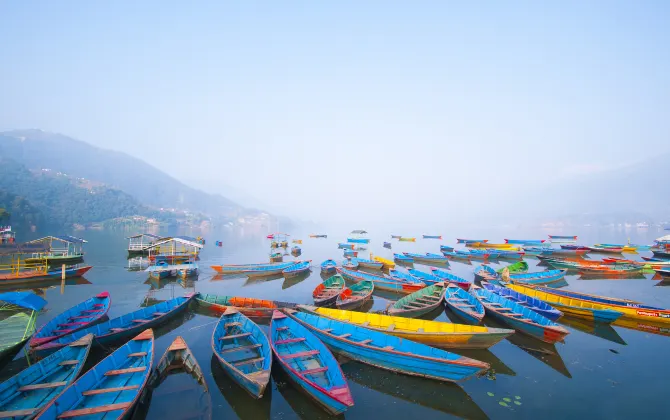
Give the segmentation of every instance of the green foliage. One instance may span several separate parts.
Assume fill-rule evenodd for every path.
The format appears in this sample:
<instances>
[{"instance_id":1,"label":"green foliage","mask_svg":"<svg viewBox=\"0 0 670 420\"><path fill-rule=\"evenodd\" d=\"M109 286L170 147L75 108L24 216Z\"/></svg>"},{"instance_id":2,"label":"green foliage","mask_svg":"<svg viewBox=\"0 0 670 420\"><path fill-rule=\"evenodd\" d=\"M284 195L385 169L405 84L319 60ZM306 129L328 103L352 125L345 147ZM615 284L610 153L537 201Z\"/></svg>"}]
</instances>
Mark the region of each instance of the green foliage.
<instances>
[{"instance_id":1,"label":"green foliage","mask_svg":"<svg viewBox=\"0 0 670 420\"><path fill-rule=\"evenodd\" d=\"M44 217L41 211L30 204L24 197L18 196L0 188L0 224L6 224L10 222L16 226L28 227L32 225L40 225L44 223Z\"/></svg>"}]
</instances>

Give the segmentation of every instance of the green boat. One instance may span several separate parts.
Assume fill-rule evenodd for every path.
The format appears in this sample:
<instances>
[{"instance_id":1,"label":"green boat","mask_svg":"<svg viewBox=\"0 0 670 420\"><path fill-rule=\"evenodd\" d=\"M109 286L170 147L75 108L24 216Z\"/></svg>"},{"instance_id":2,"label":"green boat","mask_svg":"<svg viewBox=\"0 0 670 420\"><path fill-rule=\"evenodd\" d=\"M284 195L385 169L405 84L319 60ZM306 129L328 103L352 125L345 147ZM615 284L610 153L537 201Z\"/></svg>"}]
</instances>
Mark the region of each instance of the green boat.
<instances>
[{"instance_id":1,"label":"green boat","mask_svg":"<svg viewBox=\"0 0 670 420\"><path fill-rule=\"evenodd\" d=\"M325 306L334 304L336 301L339 295L344 289L346 285L344 279L341 275L337 274L332 276L319 285L317 285L313 292L313 297L315 305L321 305Z\"/></svg>"},{"instance_id":2,"label":"green boat","mask_svg":"<svg viewBox=\"0 0 670 420\"><path fill-rule=\"evenodd\" d=\"M527 273L529 266L525 261L520 261L513 264L501 268L496 271L501 274L506 267L508 269L510 274L514 274Z\"/></svg>"},{"instance_id":3,"label":"green boat","mask_svg":"<svg viewBox=\"0 0 670 420\"><path fill-rule=\"evenodd\" d=\"M445 283L439 282L421 289L400 299L387 307L387 314L391 316L416 317L428 313L441 306L446 289Z\"/></svg>"},{"instance_id":4,"label":"green boat","mask_svg":"<svg viewBox=\"0 0 670 420\"><path fill-rule=\"evenodd\" d=\"M31 337L36 330L35 323L39 312L47 303L45 300L31 292L11 292L0 294L0 367L11 360Z\"/></svg>"},{"instance_id":5,"label":"green boat","mask_svg":"<svg viewBox=\"0 0 670 420\"><path fill-rule=\"evenodd\" d=\"M59 266L63 264L70 265L78 263L83 261L84 254L57 255L45 254L40 256L27 258L23 261L28 264L32 264L45 263L51 266Z\"/></svg>"}]
</instances>

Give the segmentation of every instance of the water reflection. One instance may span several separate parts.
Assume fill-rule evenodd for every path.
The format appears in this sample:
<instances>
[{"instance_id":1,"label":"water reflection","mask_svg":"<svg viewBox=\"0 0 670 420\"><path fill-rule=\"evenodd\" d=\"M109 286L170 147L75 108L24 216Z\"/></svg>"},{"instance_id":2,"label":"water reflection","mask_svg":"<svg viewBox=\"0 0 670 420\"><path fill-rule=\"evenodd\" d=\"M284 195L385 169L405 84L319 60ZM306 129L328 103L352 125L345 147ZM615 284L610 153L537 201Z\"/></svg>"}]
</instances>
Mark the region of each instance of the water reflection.
<instances>
[{"instance_id":1,"label":"water reflection","mask_svg":"<svg viewBox=\"0 0 670 420\"><path fill-rule=\"evenodd\" d=\"M0 284L0 292L11 291L29 291L45 289L54 287L58 287L64 284L65 286L84 285L93 284L84 277L77 277L75 278L67 278L64 282L60 279L50 279L31 281L29 283L21 284Z\"/></svg>"},{"instance_id":2,"label":"water reflection","mask_svg":"<svg viewBox=\"0 0 670 420\"><path fill-rule=\"evenodd\" d=\"M285 279L282 285L282 290L285 290L290 288L302 282L307 279L311 274L310 270L306 272L295 276L293 276Z\"/></svg>"},{"instance_id":3,"label":"water reflection","mask_svg":"<svg viewBox=\"0 0 670 420\"><path fill-rule=\"evenodd\" d=\"M298 389L290 380L288 376L282 369L278 367L272 370L272 377L277 389L285 400L297 415L302 419L308 420L323 419L345 419L344 413L338 416L333 416L327 413L319 406L315 403L305 394Z\"/></svg>"},{"instance_id":4,"label":"water reflection","mask_svg":"<svg viewBox=\"0 0 670 420\"><path fill-rule=\"evenodd\" d=\"M627 345L625 341L616 331L616 330L606 323L598 323L582 319L570 317L561 317L557 322L588 334L593 335L618 344Z\"/></svg>"},{"instance_id":5,"label":"water reflection","mask_svg":"<svg viewBox=\"0 0 670 420\"><path fill-rule=\"evenodd\" d=\"M341 365L347 379L366 388L377 391L395 398L452 415L469 419L487 419L488 417L470 396L458 385L451 383L439 382L411 376L396 374L392 372L355 362L351 362Z\"/></svg>"},{"instance_id":6,"label":"water reflection","mask_svg":"<svg viewBox=\"0 0 670 420\"><path fill-rule=\"evenodd\" d=\"M227 402L241 420L255 420L270 419L271 415L272 386L268 386L265 391L264 395L261 399L257 400L252 397L227 375L219 363L215 355L212 355L210 366L212 375L216 385Z\"/></svg>"},{"instance_id":7,"label":"water reflection","mask_svg":"<svg viewBox=\"0 0 670 420\"><path fill-rule=\"evenodd\" d=\"M624 328L629 329L670 337L670 326L661 324L645 323L639 321L633 320L623 319L617 319L613 325Z\"/></svg>"},{"instance_id":8,"label":"water reflection","mask_svg":"<svg viewBox=\"0 0 670 420\"><path fill-rule=\"evenodd\" d=\"M160 382L153 387L148 389L142 396L138 405L132 417L133 420L154 419L181 419L206 420L212 418L212 409L211 396L207 390L206 385L200 383L190 374L180 369L172 372ZM180 401L176 405L174 401Z\"/></svg>"},{"instance_id":9,"label":"water reflection","mask_svg":"<svg viewBox=\"0 0 670 420\"><path fill-rule=\"evenodd\" d=\"M475 359L489 364L496 374L500 374L510 376L516 376L516 372L493 353L489 350L454 349L446 349L450 352L462 355L463 356Z\"/></svg>"}]
</instances>

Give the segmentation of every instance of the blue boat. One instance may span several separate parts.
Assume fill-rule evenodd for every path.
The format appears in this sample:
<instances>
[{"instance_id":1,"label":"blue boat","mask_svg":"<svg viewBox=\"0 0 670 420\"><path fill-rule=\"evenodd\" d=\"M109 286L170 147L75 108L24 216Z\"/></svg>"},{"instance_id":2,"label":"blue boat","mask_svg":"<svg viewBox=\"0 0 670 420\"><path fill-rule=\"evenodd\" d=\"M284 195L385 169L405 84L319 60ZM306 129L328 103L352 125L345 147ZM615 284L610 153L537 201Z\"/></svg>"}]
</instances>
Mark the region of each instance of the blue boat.
<instances>
[{"instance_id":1,"label":"blue boat","mask_svg":"<svg viewBox=\"0 0 670 420\"><path fill-rule=\"evenodd\" d=\"M431 268L432 273L436 277L441 281L446 281L453 284L466 291L468 291L473 284L469 281L457 276L446 271L435 268Z\"/></svg>"},{"instance_id":2,"label":"blue boat","mask_svg":"<svg viewBox=\"0 0 670 420\"><path fill-rule=\"evenodd\" d=\"M391 278L398 279L404 281L411 282L415 282L417 279L410 274L394 269L390 270L389 271L389 275Z\"/></svg>"},{"instance_id":3,"label":"blue boat","mask_svg":"<svg viewBox=\"0 0 670 420\"><path fill-rule=\"evenodd\" d=\"M311 260L299 262L283 270L282 273L285 277L292 277L297 276L308 271L310 271L311 267Z\"/></svg>"},{"instance_id":4,"label":"blue boat","mask_svg":"<svg viewBox=\"0 0 670 420\"><path fill-rule=\"evenodd\" d=\"M358 266L362 268L375 269L379 269L379 270L383 268L383 263L366 259L357 258L353 258L352 261L354 260L357 262Z\"/></svg>"},{"instance_id":5,"label":"blue boat","mask_svg":"<svg viewBox=\"0 0 670 420\"><path fill-rule=\"evenodd\" d=\"M290 310L285 310L287 315L307 328L334 352L345 356L350 359L384 369L399 373L430 378L441 381L461 381L483 373L490 368L488 364L436 348L362 327L307 313Z\"/></svg>"},{"instance_id":6,"label":"blue boat","mask_svg":"<svg viewBox=\"0 0 670 420\"><path fill-rule=\"evenodd\" d=\"M368 273L352 271L345 268L337 268L337 272L347 280L355 282L359 282L366 280L373 282L376 290L377 289L398 293L409 294L426 286L424 283L417 280L415 282L405 281L400 279L383 276L373 275Z\"/></svg>"},{"instance_id":7,"label":"blue boat","mask_svg":"<svg viewBox=\"0 0 670 420\"><path fill-rule=\"evenodd\" d=\"M198 274L198 264L192 261L188 261L181 264L176 265L175 268L178 277L183 279L192 277L196 277Z\"/></svg>"},{"instance_id":8,"label":"blue boat","mask_svg":"<svg viewBox=\"0 0 670 420\"><path fill-rule=\"evenodd\" d=\"M554 322L561 317L563 313L542 300L529 296L507 288L490 284L486 282L482 282L482 286L487 290L517 303L522 306L524 306Z\"/></svg>"},{"instance_id":9,"label":"blue boat","mask_svg":"<svg viewBox=\"0 0 670 420\"><path fill-rule=\"evenodd\" d=\"M111 303L111 299L108 292L103 292L95 296L82 302L75 306L59 314L39 329L29 342L30 347L36 347L63 336L78 331L91 325L107 315Z\"/></svg>"},{"instance_id":10,"label":"blue boat","mask_svg":"<svg viewBox=\"0 0 670 420\"><path fill-rule=\"evenodd\" d=\"M307 395L331 415L341 414L354 405L353 399L346 380L336 359L327 347L307 328L279 311L275 311L271 323L271 344L274 356L291 380Z\"/></svg>"},{"instance_id":11,"label":"blue boat","mask_svg":"<svg viewBox=\"0 0 670 420\"><path fill-rule=\"evenodd\" d=\"M54 353L20 372L0 385L0 418L31 418L41 411L43 407L54 399L79 376L88 356L94 335L90 334Z\"/></svg>"},{"instance_id":12,"label":"blue boat","mask_svg":"<svg viewBox=\"0 0 670 420\"><path fill-rule=\"evenodd\" d=\"M422 235L424 239L442 239L442 236L440 235L424 235L426 234Z\"/></svg>"},{"instance_id":13,"label":"blue boat","mask_svg":"<svg viewBox=\"0 0 670 420\"><path fill-rule=\"evenodd\" d=\"M500 284L500 275L494 269L487 265L481 265L476 267L474 271L475 279L477 281L485 281L490 282L494 284Z\"/></svg>"},{"instance_id":14,"label":"blue boat","mask_svg":"<svg viewBox=\"0 0 670 420\"><path fill-rule=\"evenodd\" d=\"M66 346L88 334L94 334L94 345L102 347L106 347L135 335L145 329L157 326L167 321L178 314L186 310L194 295L180 297L153 305L89 327L46 343L33 349L38 354L43 355L56 349Z\"/></svg>"},{"instance_id":15,"label":"blue boat","mask_svg":"<svg viewBox=\"0 0 670 420\"><path fill-rule=\"evenodd\" d=\"M355 257L358 255L358 251L351 250L345 249L343 254L345 258L346 257Z\"/></svg>"},{"instance_id":16,"label":"blue boat","mask_svg":"<svg viewBox=\"0 0 670 420\"><path fill-rule=\"evenodd\" d=\"M521 260L525 254L525 252L523 251L501 250L499 249L495 251L498 253L498 258L503 259L517 259Z\"/></svg>"},{"instance_id":17,"label":"blue boat","mask_svg":"<svg viewBox=\"0 0 670 420\"><path fill-rule=\"evenodd\" d=\"M546 241L547 240L530 240L510 239L504 239L505 243L509 244L528 245L540 245Z\"/></svg>"},{"instance_id":18,"label":"blue boat","mask_svg":"<svg viewBox=\"0 0 670 420\"><path fill-rule=\"evenodd\" d=\"M489 241L486 239L458 239L457 237L457 243L462 243L468 245L468 244L477 243L485 243Z\"/></svg>"},{"instance_id":19,"label":"blue boat","mask_svg":"<svg viewBox=\"0 0 670 420\"><path fill-rule=\"evenodd\" d=\"M165 260L157 260L154 265L150 266L145 270L149 272L149 277L153 279L163 279L172 276L172 270L169 263Z\"/></svg>"},{"instance_id":20,"label":"blue boat","mask_svg":"<svg viewBox=\"0 0 670 420\"><path fill-rule=\"evenodd\" d=\"M454 284L449 284L446 289L444 298L446 306L450 309L459 317L473 324L479 324L485 315L484 306L473 296Z\"/></svg>"},{"instance_id":21,"label":"blue boat","mask_svg":"<svg viewBox=\"0 0 670 420\"><path fill-rule=\"evenodd\" d=\"M510 281L513 283L535 285L545 285L560 281L565 277L567 270L560 269L558 270L551 270L540 272L510 274Z\"/></svg>"},{"instance_id":22,"label":"blue boat","mask_svg":"<svg viewBox=\"0 0 670 420\"><path fill-rule=\"evenodd\" d=\"M262 266L255 266L244 269L241 273L246 275L249 277L263 277L277 275L281 273L286 269L296 265L299 261L289 262L268 265Z\"/></svg>"},{"instance_id":23,"label":"blue boat","mask_svg":"<svg viewBox=\"0 0 670 420\"><path fill-rule=\"evenodd\" d=\"M393 248L392 247L392 244L388 242L383 242L383 247L389 249Z\"/></svg>"},{"instance_id":24,"label":"blue boat","mask_svg":"<svg viewBox=\"0 0 670 420\"><path fill-rule=\"evenodd\" d=\"M347 238L347 242L350 243L361 243L366 244L370 242L370 239L364 238Z\"/></svg>"},{"instance_id":25,"label":"blue boat","mask_svg":"<svg viewBox=\"0 0 670 420\"><path fill-rule=\"evenodd\" d=\"M333 259L328 259L321 263L321 272L324 273L330 273L334 272L337 265L336 261L332 260Z\"/></svg>"},{"instance_id":26,"label":"blue boat","mask_svg":"<svg viewBox=\"0 0 670 420\"><path fill-rule=\"evenodd\" d=\"M564 339L570 333L566 329L532 310L513 301L493 293L488 290L475 286L473 289L474 295L483 305L487 314L509 325L518 331L536 338L542 341L553 344Z\"/></svg>"},{"instance_id":27,"label":"blue boat","mask_svg":"<svg viewBox=\"0 0 670 420\"><path fill-rule=\"evenodd\" d=\"M154 335L152 329L147 329L108 356L88 371L71 385L45 408L38 418L45 420L53 420L74 417L122 419L129 416L146 386L153 366Z\"/></svg>"},{"instance_id":28,"label":"blue boat","mask_svg":"<svg viewBox=\"0 0 670 420\"><path fill-rule=\"evenodd\" d=\"M441 281L439 278L432 274L426 273L422 271L415 269L408 269L409 274L415 278L419 281L421 281L427 284L427 285L431 285Z\"/></svg>"},{"instance_id":29,"label":"blue boat","mask_svg":"<svg viewBox=\"0 0 670 420\"><path fill-rule=\"evenodd\" d=\"M452 252L454 251L454 247L443 245L440 246L440 251L442 252L446 251L448 252Z\"/></svg>"},{"instance_id":30,"label":"blue boat","mask_svg":"<svg viewBox=\"0 0 670 420\"><path fill-rule=\"evenodd\" d=\"M253 268L264 267L269 267L280 266L288 263L276 263L256 263L252 264L230 265L226 265L212 266L213 269L218 273L226 275L241 274L248 270Z\"/></svg>"},{"instance_id":31,"label":"blue boat","mask_svg":"<svg viewBox=\"0 0 670 420\"><path fill-rule=\"evenodd\" d=\"M409 264L414 262L414 259L406 255L395 253L394 254L394 260L399 261L397 262L405 263Z\"/></svg>"},{"instance_id":32,"label":"blue boat","mask_svg":"<svg viewBox=\"0 0 670 420\"><path fill-rule=\"evenodd\" d=\"M344 260L342 263L342 267L348 269L357 269L358 267L358 262L355 260Z\"/></svg>"},{"instance_id":33,"label":"blue boat","mask_svg":"<svg viewBox=\"0 0 670 420\"><path fill-rule=\"evenodd\" d=\"M446 258L451 259L467 260L470 261L470 259L475 255L465 252L463 253L454 251L450 251L442 250L442 253Z\"/></svg>"},{"instance_id":34,"label":"blue boat","mask_svg":"<svg viewBox=\"0 0 670 420\"><path fill-rule=\"evenodd\" d=\"M415 261L426 261L436 263L445 263L449 260L443 255L433 254L429 253L423 254L409 253L405 252L404 255L411 258Z\"/></svg>"},{"instance_id":35,"label":"blue boat","mask_svg":"<svg viewBox=\"0 0 670 420\"><path fill-rule=\"evenodd\" d=\"M348 249L353 250L355 246L354 244L348 243L338 243L338 248L343 249Z\"/></svg>"},{"instance_id":36,"label":"blue boat","mask_svg":"<svg viewBox=\"0 0 670 420\"><path fill-rule=\"evenodd\" d=\"M254 398L261 398L269 382L272 360L272 352L270 344L266 336L257 324L250 320L236 309L228 307L221 317L214 330L212 337L212 349L224 371Z\"/></svg>"}]
</instances>

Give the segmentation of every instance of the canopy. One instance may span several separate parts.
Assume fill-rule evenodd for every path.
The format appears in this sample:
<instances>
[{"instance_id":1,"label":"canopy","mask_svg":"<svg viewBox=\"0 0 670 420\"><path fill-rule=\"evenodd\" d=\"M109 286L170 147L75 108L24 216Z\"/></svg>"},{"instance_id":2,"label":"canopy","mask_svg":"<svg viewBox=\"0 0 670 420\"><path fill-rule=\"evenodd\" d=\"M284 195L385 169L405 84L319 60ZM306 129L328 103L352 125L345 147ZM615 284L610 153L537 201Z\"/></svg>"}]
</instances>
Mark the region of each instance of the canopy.
<instances>
[{"instance_id":1,"label":"canopy","mask_svg":"<svg viewBox=\"0 0 670 420\"><path fill-rule=\"evenodd\" d=\"M71 236L67 235L63 235L59 236L48 236L38 239L27 242L28 243L34 243L43 242L49 240L57 240L62 241L67 243L71 243L78 244L87 243L87 241L81 238Z\"/></svg>"},{"instance_id":2,"label":"canopy","mask_svg":"<svg viewBox=\"0 0 670 420\"><path fill-rule=\"evenodd\" d=\"M42 298L31 292L9 292L0 294L0 300L12 304L37 311L41 310L48 302Z\"/></svg>"},{"instance_id":3,"label":"canopy","mask_svg":"<svg viewBox=\"0 0 670 420\"><path fill-rule=\"evenodd\" d=\"M49 252L50 248L48 243L15 243L13 244L0 244L0 256L6 255L23 254L40 253Z\"/></svg>"},{"instance_id":4,"label":"canopy","mask_svg":"<svg viewBox=\"0 0 670 420\"><path fill-rule=\"evenodd\" d=\"M670 241L670 235L666 235L656 239L655 241L658 242L666 242Z\"/></svg>"},{"instance_id":5,"label":"canopy","mask_svg":"<svg viewBox=\"0 0 670 420\"><path fill-rule=\"evenodd\" d=\"M145 236L154 239L159 239L162 237L160 236L148 233L141 233L131 236L127 237L127 239L139 238Z\"/></svg>"},{"instance_id":6,"label":"canopy","mask_svg":"<svg viewBox=\"0 0 670 420\"><path fill-rule=\"evenodd\" d=\"M350 233L355 234L366 234L368 233L364 230L354 230Z\"/></svg>"}]
</instances>

